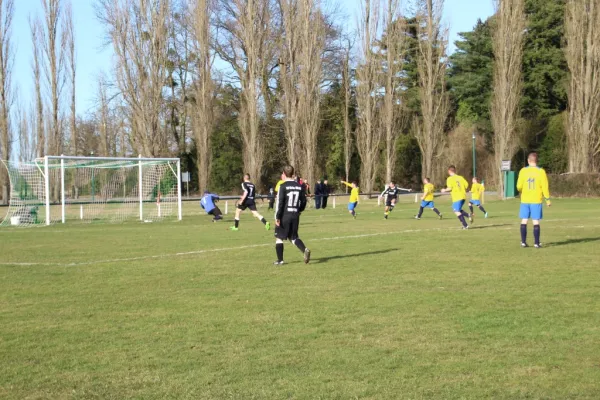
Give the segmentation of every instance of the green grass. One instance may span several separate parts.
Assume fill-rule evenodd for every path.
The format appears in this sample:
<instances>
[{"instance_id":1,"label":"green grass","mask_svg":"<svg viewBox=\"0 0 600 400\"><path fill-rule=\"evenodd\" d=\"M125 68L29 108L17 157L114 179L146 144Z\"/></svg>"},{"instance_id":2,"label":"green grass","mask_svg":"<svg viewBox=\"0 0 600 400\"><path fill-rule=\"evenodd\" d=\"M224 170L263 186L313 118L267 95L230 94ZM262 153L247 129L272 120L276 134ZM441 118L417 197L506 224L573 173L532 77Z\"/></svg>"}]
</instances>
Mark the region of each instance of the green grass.
<instances>
[{"instance_id":1,"label":"green grass","mask_svg":"<svg viewBox=\"0 0 600 400\"><path fill-rule=\"evenodd\" d=\"M542 229L543 250L519 248L518 202L487 202L490 219L477 218L474 229L461 232L457 219L450 216L448 202L438 202L447 219L440 221L429 211L420 222L411 218L417 209L407 196L386 222L374 203L361 203L356 221L341 207L320 212L308 210L302 218L301 235L313 252L313 263L302 264L300 251L286 244L286 265L280 269L271 265L275 258L272 234L248 214L243 215L239 232L227 232L230 221L213 225L193 204L185 204L185 221L144 224L72 224L26 229L0 229L0 399L286 399L600 399L600 218L597 200L557 200L546 213Z\"/></svg>"}]
</instances>

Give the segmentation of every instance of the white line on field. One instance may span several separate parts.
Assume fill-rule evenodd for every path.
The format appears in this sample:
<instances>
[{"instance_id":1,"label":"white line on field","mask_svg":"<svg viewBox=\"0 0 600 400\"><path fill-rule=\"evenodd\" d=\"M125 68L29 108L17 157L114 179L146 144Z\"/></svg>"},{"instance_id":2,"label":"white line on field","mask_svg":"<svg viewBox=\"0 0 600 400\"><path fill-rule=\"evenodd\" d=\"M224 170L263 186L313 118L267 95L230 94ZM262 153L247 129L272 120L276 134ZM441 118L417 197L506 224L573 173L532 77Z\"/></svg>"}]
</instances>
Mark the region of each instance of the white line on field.
<instances>
[{"instance_id":1,"label":"white line on field","mask_svg":"<svg viewBox=\"0 0 600 400\"><path fill-rule=\"evenodd\" d=\"M228 251L248 249L271 246L274 245L271 243L257 244L223 248L198 250L186 252L181 252L165 254L112 259L96 260L82 262L60 263L38 263L32 262L20 263L2 262L0 265L9 266L52 266L73 267L112 263L126 262L186 256ZM366 238L371 237L394 235L408 233L451 231L459 230L461 228L432 228L428 229L410 229L398 231L393 231L354 235L340 236L312 239L306 241L310 242ZM506 226L490 224L491 225L479 225L473 229L488 228L494 230L511 230L519 224L513 224ZM600 227L600 225L578 225L574 226L564 226L561 228L593 228ZM561 220L547 220L547 222L563 221Z\"/></svg>"}]
</instances>

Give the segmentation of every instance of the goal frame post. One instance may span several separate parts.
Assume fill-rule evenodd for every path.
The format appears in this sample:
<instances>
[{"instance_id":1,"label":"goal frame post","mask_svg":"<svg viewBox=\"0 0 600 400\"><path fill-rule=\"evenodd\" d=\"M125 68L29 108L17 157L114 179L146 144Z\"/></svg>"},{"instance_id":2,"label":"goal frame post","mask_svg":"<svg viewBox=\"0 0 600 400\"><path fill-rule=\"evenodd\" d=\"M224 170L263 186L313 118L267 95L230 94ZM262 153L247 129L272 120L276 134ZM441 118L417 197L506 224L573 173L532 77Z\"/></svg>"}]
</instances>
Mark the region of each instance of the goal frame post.
<instances>
[{"instance_id":1,"label":"goal frame post","mask_svg":"<svg viewBox=\"0 0 600 400\"><path fill-rule=\"evenodd\" d=\"M66 208L64 179L65 167L65 161L72 160L111 161L123 161L132 162L137 161L139 170L138 175L139 209L139 215L140 221L144 221L143 214L143 162L171 162L176 163L176 170L177 186L177 206L178 220L182 221L182 202L181 179L181 162L180 158L151 158L140 155L137 157L109 157L87 156L68 156L63 155L59 156L43 156L44 172L46 219L46 225L51 225L50 208L50 185L49 162L52 160L60 160L60 167L61 205L61 220L64 225L66 220L65 209Z\"/></svg>"}]
</instances>

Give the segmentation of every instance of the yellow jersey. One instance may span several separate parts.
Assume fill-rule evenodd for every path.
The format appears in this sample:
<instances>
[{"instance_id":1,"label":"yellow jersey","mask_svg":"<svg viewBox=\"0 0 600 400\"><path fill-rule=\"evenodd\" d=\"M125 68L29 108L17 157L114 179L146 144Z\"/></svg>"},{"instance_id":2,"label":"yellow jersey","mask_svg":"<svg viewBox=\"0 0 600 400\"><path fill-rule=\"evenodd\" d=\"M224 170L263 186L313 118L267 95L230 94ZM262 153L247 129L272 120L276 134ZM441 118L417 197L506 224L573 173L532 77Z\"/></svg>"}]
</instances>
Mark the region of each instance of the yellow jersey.
<instances>
[{"instance_id":1,"label":"yellow jersey","mask_svg":"<svg viewBox=\"0 0 600 400\"><path fill-rule=\"evenodd\" d=\"M479 183L474 183L471 188L471 196L472 200L481 200L481 196L485 190L483 185Z\"/></svg>"},{"instance_id":2,"label":"yellow jersey","mask_svg":"<svg viewBox=\"0 0 600 400\"><path fill-rule=\"evenodd\" d=\"M430 183L424 185L423 194L423 200L426 201L433 201L434 199L434 185Z\"/></svg>"},{"instance_id":3,"label":"yellow jersey","mask_svg":"<svg viewBox=\"0 0 600 400\"><path fill-rule=\"evenodd\" d=\"M343 183L348 187L352 188L350 196L349 202L352 203L358 202L359 200L359 189L358 187L354 188L353 189L352 186L353 185L347 182L341 182Z\"/></svg>"},{"instance_id":4,"label":"yellow jersey","mask_svg":"<svg viewBox=\"0 0 600 400\"><path fill-rule=\"evenodd\" d=\"M468 188L468 182L462 176L458 175L454 175L447 178L447 183L446 181L447 188L451 188L451 194L452 202L456 202L462 200L466 200L466 192Z\"/></svg>"},{"instance_id":5,"label":"yellow jersey","mask_svg":"<svg viewBox=\"0 0 600 400\"><path fill-rule=\"evenodd\" d=\"M278 192L279 191L279 187L286 181L284 180L280 180L276 185L274 190L276 191L274 192Z\"/></svg>"},{"instance_id":6,"label":"yellow jersey","mask_svg":"<svg viewBox=\"0 0 600 400\"><path fill-rule=\"evenodd\" d=\"M541 204L544 199L549 199L550 197L548 179L545 170L539 167L525 167L520 171L517 183L517 189L521 194L521 202L528 204Z\"/></svg>"}]
</instances>

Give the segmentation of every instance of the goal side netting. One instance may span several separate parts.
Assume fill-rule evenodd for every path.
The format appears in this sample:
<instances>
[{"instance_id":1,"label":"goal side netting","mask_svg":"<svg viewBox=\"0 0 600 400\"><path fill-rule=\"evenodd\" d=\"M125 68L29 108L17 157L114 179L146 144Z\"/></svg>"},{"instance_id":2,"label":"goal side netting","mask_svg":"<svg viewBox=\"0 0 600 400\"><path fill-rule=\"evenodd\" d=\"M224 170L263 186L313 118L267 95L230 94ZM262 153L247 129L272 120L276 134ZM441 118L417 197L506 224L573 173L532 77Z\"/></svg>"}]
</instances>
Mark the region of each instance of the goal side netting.
<instances>
[{"instance_id":1,"label":"goal side netting","mask_svg":"<svg viewBox=\"0 0 600 400\"><path fill-rule=\"evenodd\" d=\"M0 225L25 226L48 225L53 223L90 222L96 221L121 222L129 220L156 221L167 218L181 219L180 163L178 158L113 158L91 157L48 156L29 162L3 161L4 165L7 169L10 182L10 199L6 215Z\"/></svg>"}]
</instances>

